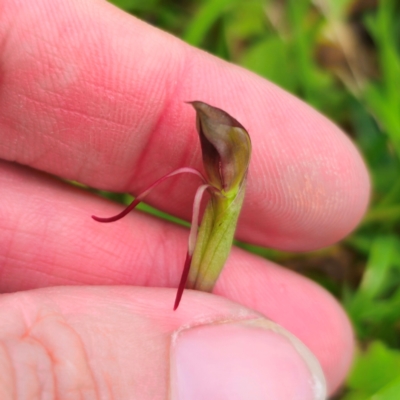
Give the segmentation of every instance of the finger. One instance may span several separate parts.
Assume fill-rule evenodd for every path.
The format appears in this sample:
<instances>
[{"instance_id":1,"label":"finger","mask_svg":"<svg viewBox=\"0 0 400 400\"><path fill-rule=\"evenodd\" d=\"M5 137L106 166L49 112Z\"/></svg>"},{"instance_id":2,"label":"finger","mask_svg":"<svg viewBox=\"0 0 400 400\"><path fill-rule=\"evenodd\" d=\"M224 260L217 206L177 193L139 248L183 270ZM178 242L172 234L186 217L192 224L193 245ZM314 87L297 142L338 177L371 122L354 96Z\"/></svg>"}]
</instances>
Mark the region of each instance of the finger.
<instances>
[{"instance_id":1,"label":"finger","mask_svg":"<svg viewBox=\"0 0 400 400\"><path fill-rule=\"evenodd\" d=\"M55 398L109 398L145 400L149 399L241 399L250 397L255 400L270 397L276 400L294 398L301 400L324 399L324 380L318 364L310 351L290 334L250 310L217 297L190 292L186 306L175 313L164 306L171 295L171 290L116 287L91 287L69 288L64 287L0 296L1 381L2 399L41 397L45 395Z\"/></svg>"},{"instance_id":2,"label":"finger","mask_svg":"<svg viewBox=\"0 0 400 400\"><path fill-rule=\"evenodd\" d=\"M238 238L259 244L294 250L314 249L335 242L353 229L365 211L368 199L369 183L366 170L356 149L339 129L306 105L258 76L192 48L171 36L119 11L106 2L88 1L34 0L27 8L20 2L5 0L3 6L0 27L2 67L2 94L0 98L0 157L18 162L99 188L137 193L161 176L176 168L188 165L201 168L199 144L194 126L194 111L183 101L202 100L222 108L239 120L250 132L254 150L250 170L247 194L237 234ZM190 177L179 177L164 184L147 199L151 204L188 220L196 183Z\"/></svg>"},{"instance_id":3,"label":"finger","mask_svg":"<svg viewBox=\"0 0 400 400\"><path fill-rule=\"evenodd\" d=\"M0 172L0 184L2 191L0 202L0 292L18 291L56 285L97 285L112 284L177 287L181 273L187 248L188 230L134 211L125 219L113 224L102 225L89 218L94 209L100 209L113 214L117 206L77 188L25 168L2 162ZM353 343L351 327L344 313L330 295L310 281L260 258L234 248L214 291L256 310L289 330L303 341L314 353L322 365L330 390L334 390L342 381L348 370L352 356ZM168 305L171 310L174 302L172 296ZM185 293L182 300L183 305L187 302Z\"/></svg>"}]
</instances>

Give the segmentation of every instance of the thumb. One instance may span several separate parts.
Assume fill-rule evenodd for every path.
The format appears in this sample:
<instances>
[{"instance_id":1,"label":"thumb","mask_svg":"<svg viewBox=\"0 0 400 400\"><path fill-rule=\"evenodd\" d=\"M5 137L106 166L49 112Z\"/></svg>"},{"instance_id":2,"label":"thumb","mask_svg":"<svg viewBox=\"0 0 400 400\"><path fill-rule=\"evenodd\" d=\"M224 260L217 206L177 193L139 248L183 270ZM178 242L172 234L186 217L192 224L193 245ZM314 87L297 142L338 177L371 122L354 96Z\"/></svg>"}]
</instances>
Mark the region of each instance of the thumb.
<instances>
[{"instance_id":1,"label":"thumb","mask_svg":"<svg viewBox=\"0 0 400 400\"><path fill-rule=\"evenodd\" d=\"M185 300L178 311L173 312L171 307L175 292L169 289L120 287L56 287L0 296L0 399L53 398L92 398L141 400L160 399L184 400L201 399L288 399L305 400L325 398L325 384L321 369L315 358L303 344L286 331L252 311L217 296L189 291L185 294Z\"/></svg>"}]
</instances>

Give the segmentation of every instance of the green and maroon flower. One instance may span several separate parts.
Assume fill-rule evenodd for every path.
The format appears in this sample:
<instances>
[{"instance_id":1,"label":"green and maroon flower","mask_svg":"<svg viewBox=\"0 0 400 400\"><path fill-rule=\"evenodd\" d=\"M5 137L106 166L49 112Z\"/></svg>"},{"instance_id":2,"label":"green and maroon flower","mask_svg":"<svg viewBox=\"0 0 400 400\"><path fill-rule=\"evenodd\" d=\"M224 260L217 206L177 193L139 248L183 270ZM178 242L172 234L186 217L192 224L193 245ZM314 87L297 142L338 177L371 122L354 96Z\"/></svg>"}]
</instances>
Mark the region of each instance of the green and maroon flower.
<instances>
[{"instance_id":1,"label":"green and maroon flower","mask_svg":"<svg viewBox=\"0 0 400 400\"><path fill-rule=\"evenodd\" d=\"M196 111L196 123L202 149L202 155L206 178L196 169L186 167L178 169L166 175L158 180L138 196L126 209L116 216L108 218L91 217L100 222L113 222L123 217L136 207L154 187L169 177L183 173L191 173L200 177L204 183L198 188L195 196L193 208L192 222L189 237L188 250L174 305L174 310L178 308L184 287L211 292L228 256L230 251L238 218L244 198L246 180L251 153L251 143L249 135L243 126L223 110L211 106L199 101L190 102ZM199 215L201 199L205 191L209 192L210 198L205 210L201 224L199 229Z\"/></svg>"}]
</instances>

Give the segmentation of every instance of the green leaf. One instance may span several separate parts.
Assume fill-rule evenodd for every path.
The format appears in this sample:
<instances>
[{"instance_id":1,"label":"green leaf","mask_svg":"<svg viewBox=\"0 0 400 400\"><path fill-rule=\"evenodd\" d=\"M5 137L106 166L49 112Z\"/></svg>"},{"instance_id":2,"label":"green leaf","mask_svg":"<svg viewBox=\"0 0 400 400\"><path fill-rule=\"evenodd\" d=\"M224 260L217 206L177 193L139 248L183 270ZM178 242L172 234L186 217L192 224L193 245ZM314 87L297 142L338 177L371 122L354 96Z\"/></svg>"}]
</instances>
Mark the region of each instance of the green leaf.
<instances>
[{"instance_id":1,"label":"green leaf","mask_svg":"<svg viewBox=\"0 0 400 400\"><path fill-rule=\"evenodd\" d=\"M183 39L190 44L196 46L200 46L203 40L207 33L219 18L223 15L227 8L227 7L232 5L237 1L227 0L207 0L204 4L197 12L196 16L192 20L187 28L186 32L183 35Z\"/></svg>"},{"instance_id":2,"label":"green leaf","mask_svg":"<svg viewBox=\"0 0 400 400\"><path fill-rule=\"evenodd\" d=\"M288 46L281 37L267 37L251 46L243 55L240 63L245 67L270 80L280 86L293 93L295 92L296 84L296 77L294 69L291 71L290 55L288 52Z\"/></svg>"},{"instance_id":3,"label":"green leaf","mask_svg":"<svg viewBox=\"0 0 400 400\"><path fill-rule=\"evenodd\" d=\"M384 288L386 279L388 278L388 272L393 260L395 250L400 244L398 239L394 236L378 236L375 240L372 245L370 256L360 285L359 292L364 296L371 299L374 298L382 292Z\"/></svg>"},{"instance_id":4,"label":"green leaf","mask_svg":"<svg viewBox=\"0 0 400 400\"><path fill-rule=\"evenodd\" d=\"M347 386L352 389L360 389L370 396L374 395L376 393L387 385L399 380L400 362L400 352L386 347L383 343L376 341L370 344L367 351L364 353L358 353L351 373L347 382Z\"/></svg>"},{"instance_id":5,"label":"green leaf","mask_svg":"<svg viewBox=\"0 0 400 400\"><path fill-rule=\"evenodd\" d=\"M153 9L158 6L159 0L146 0L146 3L141 0L107 0L111 3L124 10L129 11L136 10L134 11L141 10L148 10Z\"/></svg>"},{"instance_id":6,"label":"green leaf","mask_svg":"<svg viewBox=\"0 0 400 400\"><path fill-rule=\"evenodd\" d=\"M398 379L395 379L386 385L376 393L372 396L371 395L370 400L398 400L400 396L400 377L396 378Z\"/></svg>"}]
</instances>

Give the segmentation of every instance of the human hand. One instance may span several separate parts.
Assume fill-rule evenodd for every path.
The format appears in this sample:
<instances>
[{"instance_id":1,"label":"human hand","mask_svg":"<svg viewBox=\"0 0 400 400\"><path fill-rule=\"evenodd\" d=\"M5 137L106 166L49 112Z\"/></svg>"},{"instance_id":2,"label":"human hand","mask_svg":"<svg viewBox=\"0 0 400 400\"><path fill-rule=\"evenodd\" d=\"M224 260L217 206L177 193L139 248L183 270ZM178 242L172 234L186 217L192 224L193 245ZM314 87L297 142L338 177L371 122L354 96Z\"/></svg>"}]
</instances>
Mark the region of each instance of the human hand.
<instances>
[{"instance_id":1,"label":"human hand","mask_svg":"<svg viewBox=\"0 0 400 400\"><path fill-rule=\"evenodd\" d=\"M259 257L234 248L213 292L226 298L186 290L178 311L171 310L186 251L187 230L136 212L115 224L101 226L91 219L90 214L112 215L121 208L38 171L42 171L102 189L137 193L163 174L183 166L201 167L200 148L194 124L194 110L183 101L200 100L222 108L243 123L252 137L253 151L245 200L237 232L238 239L284 250L310 250L331 244L346 235L357 224L366 208L370 183L362 160L350 141L335 126L306 105L254 74L205 54L101 1L33 0L28 6L19 0L1 0L0 155L1 204L0 289L4 294L0 298L1 374L0 399L65 398L165 399L171 391L172 398L310 399L310 376L295 349L266 328L268 317L298 337L317 356L325 375L330 393L341 384L351 361L353 347L352 330L344 313L333 298L314 283ZM189 220L196 181L186 176L167 181L150 194L146 201L170 213Z\"/></svg>"}]
</instances>

